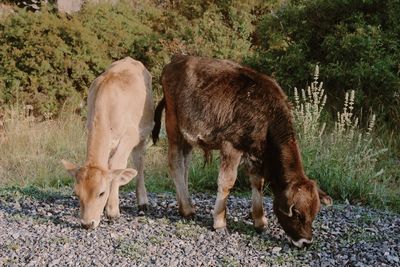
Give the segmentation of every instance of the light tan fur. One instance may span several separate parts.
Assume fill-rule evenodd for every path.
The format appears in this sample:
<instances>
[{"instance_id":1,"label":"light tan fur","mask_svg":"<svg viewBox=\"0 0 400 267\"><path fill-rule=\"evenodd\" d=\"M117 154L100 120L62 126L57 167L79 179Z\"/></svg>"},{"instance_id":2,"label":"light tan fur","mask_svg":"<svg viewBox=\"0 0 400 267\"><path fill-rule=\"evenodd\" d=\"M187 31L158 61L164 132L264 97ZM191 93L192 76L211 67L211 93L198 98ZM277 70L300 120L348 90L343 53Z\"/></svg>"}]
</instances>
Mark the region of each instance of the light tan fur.
<instances>
[{"instance_id":1,"label":"light tan fur","mask_svg":"<svg viewBox=\"0 0 400 267\"><path fill-rule=\"evenodd\" d=\"M111 218L116 218L120 216L119 205L119 187L127 183L137 175L136 194L139 207L145 207L148 203L147 193L144 182L143 163L145 148L145 140L153 128L154 105L153 104L151 84L151 75L142 63L131 58L127 57L111 64L105 72L95 79L89 90L87 125L88 135L86 160L82 168L63 159L63 166L76 178L75 191L80 200L81 218L82 226L86 228L94 228L99 224L102 211L106 207L106 215ZM129 156L133 150L132 155L135 169L126 168Z\"/></svg>"}]
</instances>

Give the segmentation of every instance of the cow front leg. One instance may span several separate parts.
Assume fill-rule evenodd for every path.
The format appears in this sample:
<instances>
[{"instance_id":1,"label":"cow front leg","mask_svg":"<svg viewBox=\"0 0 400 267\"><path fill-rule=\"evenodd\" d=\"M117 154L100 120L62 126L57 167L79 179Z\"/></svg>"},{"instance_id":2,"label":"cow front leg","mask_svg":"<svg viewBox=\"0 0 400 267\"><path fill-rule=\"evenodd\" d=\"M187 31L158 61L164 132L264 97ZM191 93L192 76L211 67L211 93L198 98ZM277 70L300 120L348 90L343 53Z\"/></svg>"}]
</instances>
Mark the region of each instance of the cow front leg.
<instances>
[{"instance_id":1,"label":"cow front leg","mask_svg":"<svg viewBox=\"0 0 400 267\"><path fill-rule=\"evenodd\" d=\"M105 215L110 219L116 219L120 217L119 200L119 186L115 183L111 183L109 197L107 201L105 211Z\"/></svg>"},{"instance_id":2,"label":"cow front leg","mask_svg":"<svg viewBox=\"0 0 400 267\"><path fill-rule=\"evenodd\" d=\"M140 143L139 137L139 133L134 129L128 129L126 134L120 141L113 155L109 160L109 169L112 170L125 169L127 166L128 160L133 148ZM111 219L115 219L120 217L119 200L119 189L121 185L118 179L112 179L110 186L110 193L105 208L106 216Z\"/></svg>"},{"instance_id":3,"label":"cow front leg","mask_svg":"<svg viewBox=\"0 0 400 267\"><path fill-rule=\"evenodd\" d=\"M235 182L237 177L237 169L240 162L241 157L242 153L232 147L231 143L223 143L221 150L221 159L218 180L218 191L214 211L213 217L214 223L213 227L217 230L226 228L226 204L229 193Z\"/></svg>"},{"instance_id":4,"label":"cow front leg","mask_svg":"<svg viewBox=\"0 0 400 267\"><path fill-rule=\"evenodd\" d=\"M254 226L256 230L256 231L260 232L263 231L267 224L267 218L265 217L263 203L263 197L262 192L264 184L264 178L255 176L250 176L250 180L252 189L252 217L254 222Z\"/></svg>"}]
</instances>

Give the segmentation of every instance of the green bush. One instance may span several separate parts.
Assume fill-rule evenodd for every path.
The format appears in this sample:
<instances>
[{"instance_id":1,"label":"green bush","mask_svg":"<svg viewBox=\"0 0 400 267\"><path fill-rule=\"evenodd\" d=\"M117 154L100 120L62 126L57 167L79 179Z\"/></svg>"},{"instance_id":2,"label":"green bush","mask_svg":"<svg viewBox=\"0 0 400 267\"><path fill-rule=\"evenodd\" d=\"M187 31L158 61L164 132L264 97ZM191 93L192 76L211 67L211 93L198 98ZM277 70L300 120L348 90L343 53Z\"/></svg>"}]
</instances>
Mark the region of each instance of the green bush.
<instances>
[{"instance_id":1,"label":"green bush","mask_svg":"<svg viewBox=\"0 0 400 267\"><path fill-rule=\"evenodd\" d=\"M115 60L121 59L132 52L136 57L140 57L137 51L132 51L134 44L142 39L146 36L152 34L152 29L148 25L144 24L140 17L128 4L123 3L118 5L112 6L108 4L88 5L84 6L84 9L76 15L76 19L78 19L86 29L90 31L99 40L105 45L108 58Z\"/></svg>"},{"instance_id":2,"label":"green bush","mask_svg":"<svg viewBox=\"0 0 400 267\"><path fill-rule=\"evenodd\" d=\"M265 15L258 25L257 34L260 41L259 50L248 62L257 68L267 73L272 73L287 91L298 85L306 85L310 80L309 74L312 70L314 64L321 64L324 68L322 78L329 89L330 102L337 104L336 100L348 90L357 89L356 105L361 106L365 110L372 107L379 116L382 122L387 122L393 126L400 124L400 69L398 63L400 59L400 46L398 41L400 37L399 24L400 2L393 0L343 0L335 1L313 0L286 1L277 11Z\"/></svg>"},{"instance_id":3,"label":"green bush","mask_svg":"<svg viewBox=\"0 0 400 267\"><path fill-rule=\"evenodd\" d=\"M11 105L15 103L30 104L34 107L36 114L48 117L59 113L62 104L68 100L78 106L88 87L97 74L111 61L106 58L106 47L75 19L68 19L63 16L58 16L46 10L39 13L31 13L19 9L17 14L7 17L0 27L0 57L2 61L0 68L0 80L3 85L0 103Z\"/></svg>"},{"instance_id":4,"label":"green bush","mask_svg":"<svg viewBox=\"0 0 400 267\"><path fill-rule=\"evenodd\" d=\"M82 11L73 15L63 16L43 6L41 12L33 13L20 9L14 14L3 19L0 28L0 57L2 61L0 72L1 103L10 106L16 104L33 106L35 115L47 118L58 115L63 105L73 106L72 110L83 103L91 82L113 61L128 56L132 57L143 62L153 75L153 83L157 96L161 93L158 78L164 65L169 62L171 55L175 53L184 53L211 57L228 58L240 61L242 57L251 54L251 43L250 36L253 30L252 22L255 18L251 13L251 5L243 4L239 1L218 1L205 4L198 3L200 10L196 16L190 17L187 13L185 7L192 4L188 1L184 1L177 7L160 7L149 1L142 5L138 3L134 6L128 2L123 1L116 5L105 4L95 5L85 5Z\"/></svg>"}]
</instances>

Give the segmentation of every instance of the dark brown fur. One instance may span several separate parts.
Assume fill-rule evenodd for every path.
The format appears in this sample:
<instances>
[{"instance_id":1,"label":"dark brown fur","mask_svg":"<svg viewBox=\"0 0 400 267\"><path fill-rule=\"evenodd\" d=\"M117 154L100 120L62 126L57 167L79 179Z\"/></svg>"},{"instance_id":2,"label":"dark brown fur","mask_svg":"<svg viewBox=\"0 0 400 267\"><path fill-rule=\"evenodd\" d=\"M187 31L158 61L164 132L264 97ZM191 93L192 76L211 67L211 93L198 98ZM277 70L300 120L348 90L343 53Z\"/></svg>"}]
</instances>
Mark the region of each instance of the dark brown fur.
<instances>
[{"instance_id":1,"label":"dark brown fur","mask_svg":"<svg viewBox=\"0 0 400 267\"><path fill-rule=\"evenodd\" d=\"M153 140L157 140L160 126L162 107L166 106L166 125L170 147L175 146L179 147L196 145L203 149L206 153L212 150L221 150L223 143L231 143L233 148L241 153L249 171L254 177L266 178L271 187L275 197L274 210L278 217L279 221L289 236L296 240L303 238L311 238L311 223L319 209L318 189L313 181L309 180L304 173L299 150L296 141L290 106L284 93L277 83L269 77L253 70L230 61L209 59L186 56L174 56L171 63L165 66L161 77L164 93L164 98L156 109L155 121L156 125L153 131ZM282 210L287 211L290 207L294 203L296 210L308 219L310 229L305 229L293 218L284 217Z\"/></svg>"}]
</instances>

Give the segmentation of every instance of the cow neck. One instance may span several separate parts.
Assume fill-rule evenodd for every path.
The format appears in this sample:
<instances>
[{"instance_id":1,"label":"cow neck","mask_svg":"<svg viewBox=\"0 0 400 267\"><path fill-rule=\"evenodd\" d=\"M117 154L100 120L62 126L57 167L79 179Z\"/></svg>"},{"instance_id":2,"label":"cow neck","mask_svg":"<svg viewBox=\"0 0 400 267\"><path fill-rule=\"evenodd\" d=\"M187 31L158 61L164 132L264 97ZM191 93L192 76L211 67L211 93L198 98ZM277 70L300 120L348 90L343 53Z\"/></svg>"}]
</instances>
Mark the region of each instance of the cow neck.
<instances>
[{"instance_id":1,"label":"cow neck","mask_svg":"<svg viewBox=\"0 0 400 267\"><path fill-rule=\"evenodd\" d=\"M111 132L107 122L108 121L100 118L102 117L96 114L93 119L89 127L87 147L87 152L86 165L95 166L101 169L108 169L108 164L110 149Z\"/></svg>"},{"instance_id":2,"label":"cow neck","mask_svg":"<svg viewBox=\"0 0 400 267\"><path fill-rule=\"evenodd\" d=\"M268 179L272 190L275 195L285 190L289 184L296 183L307 178L305 176L300 153L295 136L295 132L290 117L286 120L281 118L281 119L270 125L267 136L266 151L266 156L265 167Z\"/></svg>"}]
</instances>

